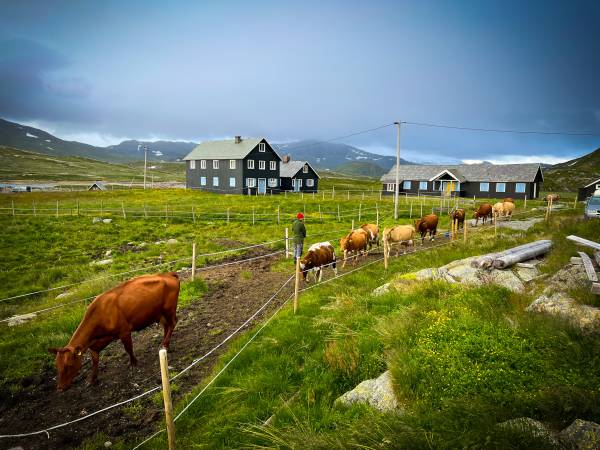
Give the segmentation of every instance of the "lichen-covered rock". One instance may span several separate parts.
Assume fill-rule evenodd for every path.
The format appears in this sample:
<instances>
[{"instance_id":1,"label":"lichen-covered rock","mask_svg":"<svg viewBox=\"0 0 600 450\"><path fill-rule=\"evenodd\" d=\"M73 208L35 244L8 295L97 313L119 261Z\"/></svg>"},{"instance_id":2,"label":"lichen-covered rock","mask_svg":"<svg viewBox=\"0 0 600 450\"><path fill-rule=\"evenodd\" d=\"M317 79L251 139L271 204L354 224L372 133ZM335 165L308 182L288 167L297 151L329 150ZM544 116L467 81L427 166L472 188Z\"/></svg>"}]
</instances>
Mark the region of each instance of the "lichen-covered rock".
<instances>
[{"instance_id":1,"label":"lichen-covered rock","mask_svg":"<svg viewBox=\"0 0 600 450\"><path fill-rule=\"evenodd\" d=\"M347 392L338 398L335 402L349 406L356 403L366 404L382 412L393 412L401 414L403 412L398 403L394 393L390 371L387 371L375 379L366 380L362 382L352 390Z\"/></svg>"},{"instance_id":2,"label":"lichen-covered rock","mask_svg":"<svg viewBox=\"0 0 600 450\"><path fill-rule=\"evenodd\" d=\"M548 285L544 290L544 294L552 294L557 290L566 291L571 289L575 289L579 287L588 280L585 271L581 265L574 265L570 264L557 271L548 281Z\"/></svg>"},{"instance_id":3,"label":"lichen-covered rock","mask_svg":"<svg viewBox=\"0 0 600 450\"><path fill-rule=\"evenodd\" d=\"M542 295L529 305L526 309L526 311L544 313L560 317L568 321L575 327L580 329L581 333L587 335L596 334L600 334L600 308L593 307L579 304L561 292L557 292L550 296Z\"/></svg>"},{"instance_id":4,"label":"lichen-covered rock","mask_svg":"<svg viewBox=\"0 0 600 450\"><path fill-rule=\"evenodd\" d=\"M523 292L525 288L523 283L510 269L500 270L495 269L488 272L488 281L497 284L506 288L514 292Z\"/></svg>"},{"instance_id":5,"label":"lichen-covered rock","mask_svg":"<svg viewBox=\"0 0 600 450\"><path fill-rule=\"evenodd\" d=\"M596 450L600 448L600 425L594 422L585 421L577 418L569 427L560 432L559 437L561 441L568 449L581 450Z\"/></svg>"},{"instance_id":6,"label":"lichen-covered rock","mask_svg":"<svg viewBox=\"0 0 600 450\"><path fill-rule=\"evenodd\" d=\"M458 265L448 268L448 273L455 279L463 283L477 285L481 284L481 280L479 277L479 270L471 266L470 261L464 264Z\"/></svg>"},{"instance_id":7,"label":"lichen-covered rock","mask_svg":"<svg viewBox=\"0 0 600 450\"><path fill-rule=\"evenodd\" d=\"M419 271L415 273L415 276L417 280L437 279L437 269L433 268L427 268Z\"/></svg>"},{"instance_id":8,"label":"lichen-covered rock","mask_svg":"<svg viewBox=\"0 0 600 450\"><path fill-rule=\"evenodd\" d=\"M376 296L380 296L385 294L389 292L390 290L390 283L386 283L383 285L378 287L373 290L372 295Z\"/></svg>"},{"instance_id":9,"label":"lichen-covered rock","mask_svg":"<svg viewBox=\"0 0 600 450\"><path fill-rule=\"evenodd\" d=\"M35 313L30 313L26 314L18 315L13 316L8 319L7 320L7 324L10 328L11 327L17 326L25 323L33 319L37 316Z\"/></svg>"},{"instance_id":10,"label":"lichen-covered rock","mask_svg":"<svg viewBox=\"0 0 600 450\"><path fill-rule=\"evenodd\" d=\"M562 448L557 439L555 438L544 424L534 419L526 417L520 417L503 422L497 425L501 428L508 430L516 431L522 433L526 433L537 439L543 440L547 444L548 448Z\"/></svg>"},{"instance_id":11,"label":"lichen-covered rock","mask_svg":"<svg viewBox=\"0 0 600 450\"><path fill-rule=\"evenodd\" d=\"M533 267L525 267L516 265L515 270L517 275L522 281L527 282L528 282L534 279L539 276L539 272L537 268L535 266Z\"/></svg>"}]
</instances>

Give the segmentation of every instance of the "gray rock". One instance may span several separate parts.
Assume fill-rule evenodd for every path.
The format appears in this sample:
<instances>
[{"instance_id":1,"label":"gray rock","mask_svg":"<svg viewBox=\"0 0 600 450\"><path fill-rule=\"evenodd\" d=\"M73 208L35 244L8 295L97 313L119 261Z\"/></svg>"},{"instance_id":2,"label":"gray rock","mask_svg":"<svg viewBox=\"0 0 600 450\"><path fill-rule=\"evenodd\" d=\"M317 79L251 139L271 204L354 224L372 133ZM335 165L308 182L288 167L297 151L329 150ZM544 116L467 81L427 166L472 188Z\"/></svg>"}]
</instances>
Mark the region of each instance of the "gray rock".
<instances>
[{"instance_id":1,"label":"gray rock","mask_svg":"<svg viewBox=\"0 0 600 450\"><path fill-rule=\"evenodd\" d=\"M561 292L556 292L550 297L543 295L538 298L526 308L527 311L532 312L544 313L563 318L571 323L572 325L580 330L582 334L591 335L600 334L600 308L593 307L579 304Z\"/></svg>"},{"instance_id":2,"label":"gray rock","mask_svg":"<svg viewBox=\"0 0 600 450\"><path fill-rule=\"evenodd\" d=\"M581 265L583 264L582 259L581 257L571 257L570 259L570 263L574 265Z\"/></svg>"},{"instance_id":3,"label":"gray rock","mask_svg":"<svg viewBox=\"0 0 600 450\"><path fill-rule=\"evenodd\" d=\"M30 314L25 314L13 316L9 318L8 317L7 324L10 327L21 325L31 320L36 317L36 313L28 313Z\"/></svg>"},{"instance_id":4,"label":"gray rock","mask_svg":"<svg viewBox=\"0 0 600 450\"><path fill-rule=\"evenodd\" d=\"M113 259L108 258L110 259L106 259L97 261L91 263L91 265L97 265L101 266L105 265L112 264L113 260Z\"/></svg>"},{"instance_id":5,"label":"gray rock","mask_svg":"<svg viewBox=\"0 0 600 450\"><path fill-rule=\"evenodd\" d=\"M385 294L389 292L390 290L390 283L386 283L383 285L378 287L373 290L372 295L376 296L380 296Z\"/></svg>"},{"instance_id":6,"label":"gray rock","mask_svg":"<svg viewBox=\"0 0 600 450\"><path fill-rule=\"evenodd\" d=\"M438 271L437 278L446 281L450 283L456 283L456 279L452 276L446 268L445 266L438 268Z\"/></svg>"},{"instance_id":7,"label":"gray rock","mask_svg":"<svg viewBox=\"0 0 600 450\"><path fill-rule=\"evenodd\" d=\"M534 279L539 276L539 272L537 268L535 266L527 267L519 266L515 267L516 275L524 282L528 282Z\"/></svg>"},{"instance_id":8,"label":"gray rock","mask_svg":"<svg viewBox=\"0 0 600 450\"><path fill-rule=\"evenodd\" d=\"M469 261L467 264L455 266L448 269L448 273L455 279L463 283L477 285L481 284L481 280L479 277L479 270L471 266Z\"/></svg>"},{"instance_id":9,"label":"gray rock","mask_svg":"<svg viewBox=\"0 0 600 450\"><path fill-rule=\"evenodd\" d=\"M179 243L178 242L177 239L171 238L166 241L166 243L170 245L175 244Z\"/></svg>"},{"instance_id":10,"label":"gray rock","mask_svg":"<svg viewBox=\"0 0 600 450\"><path fill-rule=\"evenodd\" d=\"M562 443L569 449L586 450L595 450L600 448L600 425L594 422L585 421L577 418L569 427L560 432L559 437Z\"/></svg>"},{"instance_id":11,"label":"gray rock","mask_svg":"<svg viewBox=\"0 0 600 450\"><path fill-rule=\"evenodd\" d=\"M437 279L437 269L433 268L427 268L419 271L414 274L417 280Z\"/></svg>"},{"instance_id":12,"label":"gray rock","mask_svg":"<svg viewBox=\"0 0 600 450\"><path fill-rule=\"evenodd\" d=\"M587 282L587 276L581 265L570 265L570 264L557 271L548 281L548 285L544 290L544 294L551 294L557 291L557 290L564 291L577 288Z\"/></svg>"},{"instance_id":13,"label":"gray rock","mask_svg":"<svg viewBox=\"0 0 600 450\"><path fill-rule=\"evenodd\" d=\"M106 257L111 256L112 252L112 250L107 250L105 253L105 255Z\"/></svg>"},{"instance_id":14,"label":"gray rock","mask_svg":"<svg viewBox=\"0 0 600 450\"><path fill-rule=\"evenodd\" d=\"M62 299L67 297L73 294L72 292L65 292L56 296L56 299Z\"/></svg>"},{"instance_id":15,"label":"gray rock","mask_svg":"<svg viewBox=\"0 0 600 450\"><path fill-rule=\"evenodd\" d=\"M349 406L356 403L366 404L382 412L394 412L400 414L404 413L398 403L393 390L391 375L388 370L377 378L363 381L354 389L345 393L336 400L336 403L340 403Z\"/></svg>"},{"instance_id":16,"label":"gray rock","mask_svg":"<svg viewBox=\"0 0 600 450\"><path fill-rule=\"evenodd\" d=\"M106 448L110 448L112 446L112 442L110 441L105 441L104 443L104 447Z\"/></svg>"},{"instance_id":17,"label":"gray rock","mask_svg":"<svg viewBox=\"0 0 600 450\"><path fill-rule=\"evenodd\" d=\"M106 218L108 219L103 219L102 221L103 223L108 224L112 222L112 219L110 219Z\"/></svg>"},{"instance_id":18,"label":"gray rock","mask_svg":"<svg viewBox=\"0 0 600 450\"><path fill-rule=\"evenodd\" d=\"M525 288L523 282L510 270L499 270L496 269L489 271L488 276L489 276L488 281L497 284L506 288L514 292L523 292Z\"/></svg>"},{"instance_id":19,"label":"gray rock","mask_svg":"<svg viewBox=\"0 0 600 450\"><path fill-rule=\"evenodd\" d=\"M522 417L509 420L498 424L499 428L508 429L528 434L534 437L545 441L549 448L562 448L558 440L554 437L546 426L540 422L531 418L526 417Z\"/></svg>"},{"instance_id":20,"label":"gray rock","mask_svg":"<svg viewBox=\"0 0 600 450\"><path fill-rule=\"evenodd\" d=\"M94 217L92 220L93 225L94 224L97 223L102 222L102 219L97 217Z\"/></svg>"}]
</instances>

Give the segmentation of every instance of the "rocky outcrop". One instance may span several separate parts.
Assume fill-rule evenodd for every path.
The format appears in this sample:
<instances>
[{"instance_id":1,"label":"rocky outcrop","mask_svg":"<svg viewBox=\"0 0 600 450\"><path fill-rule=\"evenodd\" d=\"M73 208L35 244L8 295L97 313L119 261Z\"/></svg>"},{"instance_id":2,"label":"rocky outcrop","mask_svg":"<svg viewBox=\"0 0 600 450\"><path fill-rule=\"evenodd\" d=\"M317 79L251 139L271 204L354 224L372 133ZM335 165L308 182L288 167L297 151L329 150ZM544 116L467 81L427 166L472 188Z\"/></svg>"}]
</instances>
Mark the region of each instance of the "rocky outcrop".
<instances>
[{"instance_id":1,"label":"rocky outcrop","mask_svg":"<svg viewBox=\"0 0 600 450\"><path fill-rule=\"evenodd\" d=\"M559 437L564 446L568 449L579 450L592 450L600 448L600 425L596 423L582 420L577 418L569 427L560 432Z\"/></svg>"},{"instance_id":2,"label":"rocky outcrop","mask_svg":"<svg viewBox=\"0 0 600 450\"><path fill-rule=\"evenodd\" d=\"M336 400L336 403L349 406L355 404L366 404L382 412L392 412L400 414L404 412L398 403L394 393L390 371L386 371L376 379L370 379L362 382L352 390L345 393Z\"/></svg>"},{"instance_id":3,"label":"rocky outcrop","mask_svg":"<svg viewBox=\"0 0 600 450\"><path fill-rule=\"evenodd\" d=\"M544 295L539 297L526 308L527 311L533 312L544 313L562 318L570 322L572 325L580 330L582 334L591 335L595 335L600 334L600 308L593 307L579 304L573 299L561 292L556 292L550 296Z\"/></svg>"},{"instance_id":4,"label":"rocky outcrop","mask_svg":"<svg viewBox=\"0 0 600 450\"><path fill-rule=\"evenodd\" d=\"M562 447L558 440L554 437L550 430L542 423L534 419L526 417L521 417L502 422L497 427L507 430L515 431L520 433L524 433L529 435L544 442L546 447L560 449Z\"/></svg>"}]
</instances>

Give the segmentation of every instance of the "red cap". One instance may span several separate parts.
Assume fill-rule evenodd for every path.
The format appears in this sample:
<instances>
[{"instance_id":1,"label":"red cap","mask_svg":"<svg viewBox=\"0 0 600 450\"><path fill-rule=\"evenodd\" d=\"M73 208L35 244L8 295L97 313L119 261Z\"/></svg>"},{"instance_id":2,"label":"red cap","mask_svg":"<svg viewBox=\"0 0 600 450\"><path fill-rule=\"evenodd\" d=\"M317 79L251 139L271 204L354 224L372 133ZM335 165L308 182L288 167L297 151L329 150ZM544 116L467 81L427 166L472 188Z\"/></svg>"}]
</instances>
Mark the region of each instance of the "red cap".
<instances>
[{"instance_id":1,"label":"red cap","mask_svg":"<svg viewBox=\"0 0 600 450\"><path fill-rule=\"evenodd\" d=\"M303 213L299 212L297 215L297 219L303 219L304 217Z\"/></svg>"}]
</instances>

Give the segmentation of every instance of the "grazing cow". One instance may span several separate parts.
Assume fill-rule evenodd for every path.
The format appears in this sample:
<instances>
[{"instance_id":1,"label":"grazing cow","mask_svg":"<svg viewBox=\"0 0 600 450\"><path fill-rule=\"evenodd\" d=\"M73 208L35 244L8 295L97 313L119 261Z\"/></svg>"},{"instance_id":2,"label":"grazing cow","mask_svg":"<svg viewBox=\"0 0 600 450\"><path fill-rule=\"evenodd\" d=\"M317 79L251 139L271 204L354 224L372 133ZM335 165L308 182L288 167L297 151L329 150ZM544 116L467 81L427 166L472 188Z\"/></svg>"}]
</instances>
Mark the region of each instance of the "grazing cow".
<instances>
[{"instance_id":1,"label":"grazing cow","mask_svg":"<svg viewBox=\"0 0 600 450\"><path fill-rule=\"evenodd\" d=\"M507 201L503 202L503 210L505 218L507 215L509 219L509 222L512 218L513 211L515 210L515 206L513 202L505 202Z\"/></svg>"},{"instance_id":2,"label":"grazing cow","mask_svg":"<svg viewBox=\"0 0 600 450\"><path fill-rule=\"evenodd\" d=\"M493 205L493 215L496 220L500 217L504 215L504 203L502 202L498 202Z\"/></svg>"},{"instance_id":3,"label":"grazing cow","mask_svg":"<svg viewBox=\"0 0 600 450\"><path fill-rule=\"evenodd\" d=\"M133 352L131 333L143 329L151 324L158 322L163 323L164 331L162 347L168 348L173 330L177 322L176 311L180 285L177 273L172 272L143 276L127 281L100 295L89 305L81 322L66 347L49 349L56 357L55 361L58 372L57 391L64 391L71 386L81 367L84 353L89 350L92 358L92 372L87 382L92 383L97 381L99 354L110 342L120 339L129 356L132 366L138 364Z\"/></svg>"},{"instance_id":4,"label":"grazing cow","mask_svg":"<svg viewBox=\"0 0 600 450\"><path fill-rule=\"evenodd\" d=\"M549 194L543 199L548 203L552 200L553 203L559 201L560 199L560 195L558 194Z\"/></svg>"},{"instance_id":5,"label":"grazing cow","mask_svg":"<svg viewBox=\"0 0 600 450\"><path fill-rule=\"evenodd\" d=\"M476 219L475 225L477 225L479 218L483 218L482 219L484 226L487 219L488 218L492 219L493 208L491 204L487 203L482 203L474 213L473 217Z\"/></svg>"},{"instance_id":6,"label":"grazing cow","mask_svg":"<svg viewBox=\"0 0 600 450\"><path fill-rule=\"evenodd\" d=\"M514 205L514 201L513 198L507 197L509 198L504 198L503 201L503 203L508 202L513 203Z\"/></svg>"},{"instance_id":7,"label":"grazing cow","mask_svg":"<svg viewBox=\"0 0 600 450\"><path fill-rule=\"evenodd\" d=\"M356 261L361 253L366 256L368 240L367 234L361 227L360 229L354 230L340 240L340 248L343 252L343 256L344 260L342 266L344 268L349 255L354 253L353 264L355 266Z\"/></svg>"},{"instance_id":8,"label":"grazing cow","mask_svg":"<svg viewBox=\"0 0 600 450\"><path fill-rule=\"evenodd\" d=\"M379 227L375 224L364 224L360 227L367 233L368 239L368 247L370 251L372 246L375 243L379 249Z\"/></svg>"},{"instance_id":9,"label":"grazing cow","mask_svg":"<svg viewBox=\"0 0 600 450\"><path fill-rule=\"evenodd\" d=\"M386 256L389 257L391 249L390 247L391 243L399 243L397 250L396 256L398 256L401 244L405 244L414 248L415 227L411 225L398 225L390 228L385 228L383 232L384 252L386 252ZM403 252L406 253L406 247Z\"/></svg>"},{"instance_id":10,"label":"grazing cow","mask_svg":"<svg viewBox=\"0 0 600 450\"><path fill-rule=\"evenodd\" d=\"M458 223L458 227L460 230L461 224L464 228L465 217L465 213L464 209L454 209L451 214L453 222L455 219Z\"/></svg>"},{"instance_id":11,"label":"grazing cow","mask_svg":"<svg viewBox=\"0 0 600 450\"><path fill-rule=\"evenodd\" d=\"M438 220L438 216L434 214L429 214L416 221L415 222L415 228L421 235L421 243L423 243L425 237L428 231L430 236L430 240L433 241L435 237L437 230Z\"/></svg>"},{"instance_id":12,"label":"grazing cow","mask_svg":"<svg viewBox=\"0 0 600 450\"><path fill-rule=\"evenodd\" d=\"M329 265L333 268L335 274L337 277L336 256L333 247L330 242L322 242L311 245L308 250L306 255L300 260L300 267L302 271L303 280L307 281L309 271L314 272L315 282L320 282L322 278L323 267Z\"/></svg>"}]
</instances>

